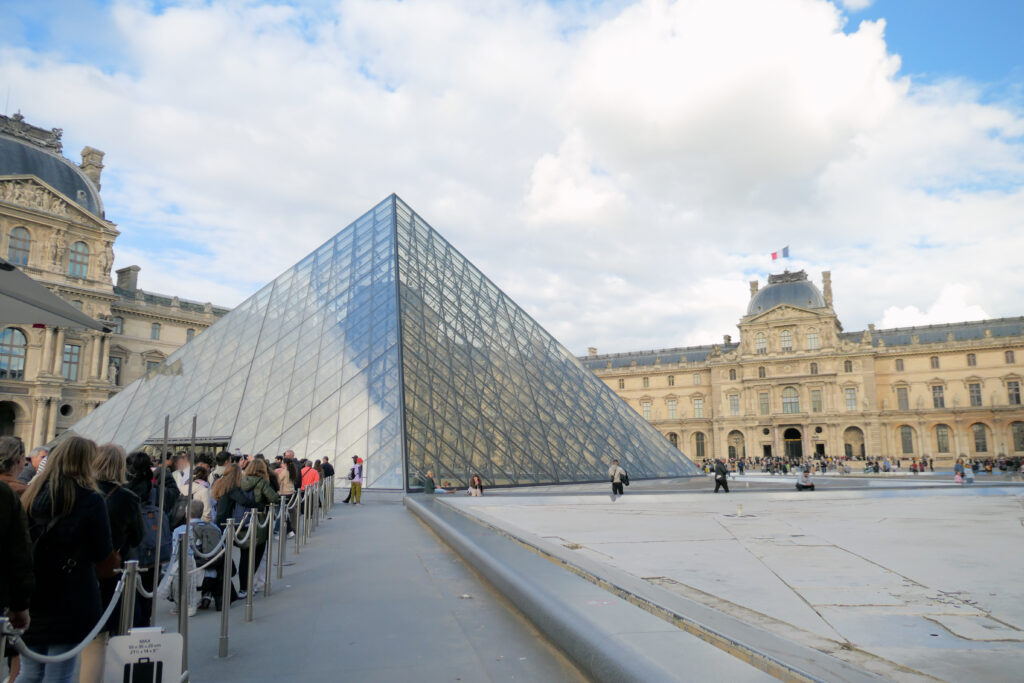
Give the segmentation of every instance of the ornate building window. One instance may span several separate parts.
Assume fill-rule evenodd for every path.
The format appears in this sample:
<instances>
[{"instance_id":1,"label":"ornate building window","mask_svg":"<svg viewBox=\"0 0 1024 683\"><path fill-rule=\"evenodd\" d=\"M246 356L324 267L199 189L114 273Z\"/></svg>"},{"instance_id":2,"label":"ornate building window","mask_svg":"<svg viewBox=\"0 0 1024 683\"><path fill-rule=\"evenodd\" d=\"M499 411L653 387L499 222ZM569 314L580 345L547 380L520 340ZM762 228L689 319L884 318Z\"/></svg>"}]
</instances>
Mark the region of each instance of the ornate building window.
<instances>
[{"instance_id":1,"label":"ornate building window","mask_svg":"<svg viewBox=\"0 0 1024 683\"><path fill-rule=\"evenodd\" d=\"M857 411L857 394L856 389L852 387L844 389L846 409L848 411Z\"/></svg>"},{"instance_id":2,"label":"ornate building window","mask_svg":"<svg viewBox=\"0 0 1024 683\"><path fill-rule=\"evenodd\" d=\"M975 452L980 453L984 453L988 451L987 442L987 430L984 424L976 423L972 427L974 442Z\"/></svg>"},{"instance_id":3,"label":"ornate building window","mask_svg":"<svg viewBox=\"0 0 1024 683\"><path fill-rule=\"evenodd\" d=\"M667 377L667 384L670 388L671 387L675 386L675 379L674 375L670 375L668 376Z\"/></svg>"},{"instance_id":4,"label":"ornate building window","mask_svg":"<svg viewBox=\"0 0 1024 683\"><path fill-rule=\"evenodd\" d=\"M800 413L799 396L797 389L793 387L786 387L782 393L782 399L783 413L789 414Z\"/></svg>"},{"instance_id":5,"label":"ornate building window","mask_svg":"<svg viewBox=\"0 0 1024 683\"><path fill-rule=\"evenodd\" d=\"M63 349L62 368L62 376L69 381L77 381L78 372L80 360L81 346L74 344L65 344Z\"/></svg>"},{"instance_id":6,"label":"ornate building window","mask_svg":"<svg viewBox=\"0 0 1024 683\"><path fill-rule=\"evenodd\" d=\"M118 356L110 356L109 359L109 376L112 383L116 386L121 386L122 368L122 358Z\"/></svg>"},{"instance_id":7,"label":"ornate building window","mask_svg":"<svg viewBox=\"0 0 1024 683\"><path fill-rule=\"evenodd\" d=\"M1013 350L1007 350L1004 355L1006 364L1015 364L1015 355Z\"/></svg>"},{"instance_id":8,"label":"ornate building window","mask_svg":"<svg viewBox=\"0 0 1024 683\"><path fill-rule=\"evenodd\" d=\"M810 374L813 375L817 375L818 373L818 365L816 362L812 362L811 364L810 362Z\"/></svg>"},{"instance_id":9,"label":"ornate building window","mask_svg":"<svg viewBox=\"0 0 1024 683\"><path fill-rule=\"evenodd\" d=\"M641 404L642 412L644 419L650 421L651 419L651 401L642 401Z\"/></svg>"},{"instance_id":10,"label":"ornate building window","mask_svg":"<svg viewBox=\"0 0 1024 683\"><path fill-rule=\"evenodd\" d=\"M72 277L82 278L86 278L88 273L89 255L89 247L83 242L79 241L74 243L71 247L68 265L68 275Z\"/></svg>"},{"instance_id":11,"label":"ornate building window","mask_svg":"<svg viewBox=\"0 0 1024 683\"><path fill-rule=\"evenodd\" d=\"M1019 381L1007 381L1008 397L1008 401L1009 405L1021 405L1021 400L1020 385Z\"/></svg>"},{"instance_id":12,"label":"ornate building window","mask_svg":"<svg viewBox=\"0 0 1024 683\"><path fill-rule=\"evenodd\" d=\"M1024 451L1024 422L1014 422L1012 425L1012 433L1015 453Z\"/></svg>"},{"instance_id":13,"label":"ornate building window","mask_svg":"<svg viewBox=\"0 0 1024 683\"><path fill-rule=\"evenodd\" d=\"M901 448L903 454L914 454L914 436L913 429L908 426L900 426Z\"/></svg>"},{"instance_id":14,"label":"ornate building window","mask_svg":"<svg viewBox=\"0 0 1024 683\"><path fill-rule=\"evenodd\" d=\"M11 230L10 237L7 260L15 265L24 266L28 264L30 252L31 236L28 230L23 227L16 227Z\"/></svg>"},{"instance_id":15,"label":"ornate building window","mask_svg":"<svg viewBox=\"0 0 1024 683\"><path fill-rule=\"evenodd\" d=\"M706 458L705 440L705 436L703 432L697 432L694 434L695 454L695 458L698 460L702 460Z\"/></svg>"},{"instance_id":16,"label":"ornate building window","mask_svg":"<svg viewBox=\"0 0 1024 683\"><path fill-rule=\"evenodd\" d=\"M758 333L755 337L755 353L760 354L767 354L767 339L765 333Z\"/></svg>"},{"instance_id":17,"label":"ornate building window","mask_svg":"<svg viewBox=\"0 0 1024 683\"><path fill-rule=\"evenodd\" d=\"M904 359L896 359L895 362L895 370L900 372L904 371Z\"/></svg>"},{"instance_id":18,"label":"ornate building window","mask_svg":"<svg viewBox=\"0 0 1024 683\"><path fill-rule=\"evenodd\" d=\"M146 370L147 374L152 372L157 369L160 365L160 361L146 361Z\"/></svg>"},{"instance_id":19,"label":"ornate building window","mask_svg":"<svg viewBox=\"0 0 1024 683\"><path fill-rule=\"evenodd\" d=\"M982 387L981 383L970 383L968 386L969 390L970 404L973 407L979 407L983 405L982 394Z\"/></svg>"},{"instance_id":20,"label":"ornate building window","mask_svg":"<svg viewBox=\"0 0 1024 683\"><path fill-rule=\"evenodd\" d=\"M791 330L783 330L780 334L780 347L782 351L793 351L793 335Z\"/></svg>"},{"instance_id":21,"label":"ornate building window","mask_svg":"<svg viewBox=\"0 0 1024 683\"><path fill-rule=\"evenodd\" d=\"M643 377L642 380L642 387L645 388L649 388L650 384L650 382L649 377Z\"/></svg>"},{"instance_id":22,"label":"ornate building window","mask_svg":"<svg viewBox=\"0 0 1024 683\"><path fill-rule=\"evenodd\" d=\"M703 406L704 402L702 398L693 398L694 418L704 418L704 410Z\"/></svg>"},{"instance_id":23,"label":"ornate building window","mask_svg":"<svg viewBox=\"0 0 1024 683\"><path fill-rule=\"evenodd\" d=\"M971 367L976 366L977 362L976 354L972 353L967 353L967 365Z\"/></svg>"},{"instance_id":24,"label":"ornate building window","mask_svg":"<svg viewBox=\"0 0 1024 683\"><path fill-rule=\"evenodd\" d=\"M765 392L761 392L759 395L759 411L761 415L768 415L770 412L770 397L769 393Z\"/></svg>"},{"instance_id":25,"label":"ornate building window","mask_svg":"<svg viewBox=\"0 0 1024 683\"><path fill-rule=\"evenodd\" d=\"M27 339L24 333L16 328L9 327L0 332L0 379L19 380L24 379L24 370L27 351Z\"/></svg>"},{"instance_id":26,"label":"ornate building window","mask_svg":"<svg viewBox=\"0 0 1024 683\"><path fill-rule=\"evenodd\" d=\"M191 328L186 329L186 343L191 341L194 338L195 334L195 329Z\"/></svg>"},{"instance_id":27,"label":"ornate building window","mask_svg":"<svg viewBox=\"0 0 1024 683\"><path fill-rule=\"evenodd\" d=\"M950 453L949 427L944 424L940 424L935 427L936 435L936 442L937 452L942 453Z\"/></svg>"},{"instance_id":28,"label":"ornate building window","mask_svg":"<svg viewBox=\"0 0 1024 683\"><path fill-rule=\"evenodd\" d=\"M810 393L811 397L811 402L812 412L817 413L822 412L823 405L822 402L822 391L819 389L812 389Z\"/></svg>"},{"instance_id":29,"label":"ornate building window","mask_svg":"<svg viewBox=\"0 0 1024 683\"><path fill-rule=\"evenodd\" d=\"M844 361L844 372L849 373L853 372L853 362L849 360L845 360L847 361Z\"/></svg>"},{"instance_id":30,"label":"ornate building window","mask_svg":"<svg viewBox=\"0 0 1024 683\"><path fill-rule=\"evenodd\" d=\"M909 410L909 389L906 387L897 387L896 391L897 393L897 404L899 410Z\"/></svg>"},{"instance_id":31,"label":"ornate building window","mask_svg":"<svg viewBox=\"0 0 1024 683\"><path fill-rule=\"evenodd\" d=\"M931 387L933 400L933 408L944 408L944 387L941 385L934 385Z\"/></svg>"},{"instance_id":32,"label":"ornate building window","mask_svg":"<svg viewBox=\"0 0 1024 683\"><path fill-rule=\"evenodd\" d=\"M151 323L151 333L150 338L154 340L159 340L161 332L161 323Z\"/></svg>"},{"instance_id":33,"label":"ornate building window","mask_svg":"<svg viewBox=\"0 0 1024 683\"><path fill-rule=\"evenodd\" d=\"M739 396L735 394L729 395L729 404L730 414L735 416L740 414L739 405Z\"/></svg>"},{"instance_id":34,"label":"ornate building window","mask_svg":"<svg viewBox=\"0 0 1024 683\"><path fill-rule=\"evenodd\" d=\"M619 380L618 378L618 389L622 391L625 387L625 380L620 378Z\"/></svg>"},{"instance_id":35,"label":"ornate building window","mask_svg":"<svg viewBox=\"0 0 1024 683\"><path fill-rule=\"evenodd\" d=\"M763 366L759 366L758 369L758 377L762 379L767 377L766 376L766 368Z\"/></svg>"},{"instance_id":36,"label":"ornate building window","mask_svg":"<svg viewBox=\"0 0 1024 683\"><path fill-rule=\"evenodd\" d=\"M677 419L677 403L676 399L668 399L667 403L668 419Z\"/></svg>"},{"instance_id":37,"label":"ornate building window","mask_svg":"<svg viewBox=\"0 0 1024 683\"><path fill-rule=\"evenodd\" d=\"M729 369L729 379L732 380L736 380L737 378L737 373L736 369Z\"/></svg>"},{"instance_id":38,"label":"ornate building window","mask_svg":"<svg viewBox=\"0 0 1024 683\"><path fill-rule=\"evenodd\" d=\"M693 375L693 383L694 385L698 385L702 384L702 380L701 375L698 373Z\"/></svg>"},{"instance_id":39,"label":"ornate building window","mask_svg":"<svg viewBox=\"0 0 1024 683\"><path fill-rule=\"evenodd\" d=\"M674 448L678 448L678 435L674 433L668 433L668 439Z\"/></svg>"},{"instance_id":40,"label":"ornate building window","mask_svg":"<svg viewBox=\"0 0 1024 683\"><path fill-rule=\"evenodd\" d=\"M930 359L930 367L933 369L939 369L940 365L939 356L932 356Z\"/></svg>"},{"instance_id":41,"label":"ornate building window","mask_svg":"<svg viewBox=\"0 0 1024 683\"><path fill-rule=\"evenodd\" d=\"M820 345L819 336L817 330L813 329L809 329L807 333L806 338L806 345L808 350L815 350L819 349Z\"/></svg>"}]
</instances>

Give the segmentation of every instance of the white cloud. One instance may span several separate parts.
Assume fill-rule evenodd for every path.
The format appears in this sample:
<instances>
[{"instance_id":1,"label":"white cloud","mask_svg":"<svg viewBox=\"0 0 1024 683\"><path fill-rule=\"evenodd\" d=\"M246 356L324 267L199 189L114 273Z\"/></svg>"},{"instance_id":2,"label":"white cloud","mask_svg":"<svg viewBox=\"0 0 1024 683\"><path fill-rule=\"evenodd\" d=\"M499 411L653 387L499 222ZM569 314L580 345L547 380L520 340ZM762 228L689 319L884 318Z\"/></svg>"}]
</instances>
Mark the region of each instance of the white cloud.
<instances>
[{"instance_id":1,"label":"white cloud","mask_svg":"<svg viewBox=\"0 0 1024 683\"><path fill-rule=\"evenodd\" d=\"M657 0L592 8L589 3L550 6L543 2L389 1L352 0L306 8L235 0L154 11L138 1L114 4L111 25L126 60L119 69L0 45L0 83L9 83L29 121L64 128L69 153L88 143L107 151L104 192L108 216L120 225L117 267L140 262L142 287L232 306L392 191L397 192L571 349L611 351L716 342L734 330L748 298L747 280L767 275L770 251L790 243L794 268L833 271L836 306L847 330L878 320L928 318L983 308L992 315L1018 315L1024 287L1015 275L1024 243L1024 116L1010 106L983 102L977 84L949 81L922 87L899 73L900 59L886 47L884 22L864 22L846 32L842 11L825 0ZM957 272L973 275L961 302L922 312Z\"/></svg>"},{"instance_id":2,"label":"white cloud","mask_svg":"<svg viewBox=\"0 0 1024 683\"><path fill-rule=\"evenodd\" d=\"M856 12L865 9L873 4L874 0L840 0L840 4L849 11Z\"/></svg>"},{"instance_id":3,"label":"white cloud","mask_svg":"<svg viewBox=\"0 0 1024 683\"><path fill-rule=\"evenodd\" d=\"M944 285L934 302L924 311L914 305L889 307L884 312L880 327L885 328L919 326L964 321L982 320L991 317L982 307L968 302L968 286L957 283Z\"/></svg>"}]
</instances>

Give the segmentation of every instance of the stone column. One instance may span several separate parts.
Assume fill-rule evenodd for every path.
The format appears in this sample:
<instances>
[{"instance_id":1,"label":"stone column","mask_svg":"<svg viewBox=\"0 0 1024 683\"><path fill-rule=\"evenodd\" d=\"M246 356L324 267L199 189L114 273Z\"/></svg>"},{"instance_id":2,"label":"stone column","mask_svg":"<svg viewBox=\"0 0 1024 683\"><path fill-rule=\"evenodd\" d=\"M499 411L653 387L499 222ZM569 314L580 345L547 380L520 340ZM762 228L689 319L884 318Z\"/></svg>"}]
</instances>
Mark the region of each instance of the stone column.
<instances>
[{"instance_id":1,"label":"stone column","mask_svg":"<svg viewBox=\"0 0 1024 683\"><path fill-rule=\"evenodd\" d=\"M45 443L46 427L46 403L47 399L37 396L34 400L33 431L33 435L31 448L35 448Z\"/></svg>"},{"instance_id":2,"label":"stone column","mask_svg":"<svg viewBox=\"0 0 1024 683\"><path fill-rule=\"evenodd\" d=\"M100 351L101 353L102 338L99 334L94 334L89 337L89 361L88 380L98 379Z\"/></svg>"},{"instance_id":3,"label":"stone column","mask_svg":"<svg viewBox=\"0 0 1024 683\"><path fill-rule=\"evenodd\" d=\"M49 374L52 364L51 356L52 346L52 339L51 341L52 332L51 328L43 328L43 338L42 355L40 359L38 374L42 375Z\"/></svg>"},{"instance_id":4,"label":"stone column","mask_svg":"<svg viewBox=\"0 0 1024 683\"><path fill-rule=\"evenodd\" d=\"M102 338L101 351L99 380L105 382L107 381L109 369L109 358L110 336L105 334Z\"/></svg>"},{"instance_id":5,"label":"stone column","mask_svg":"<svg viewBox=\"0 0 1024 683\"><path fill-rule=\"evenodd\" d=\"M65 338L65 332L63 328L56 328L56 337L54 359L51 372L55 375L61 375L64 342Z\"/></svg>"},{"instance_id":6,"label":"stone column","mask_svg":"<svg viewBox=\"0 0 1024 683\"><path fill-rule=\"evenodd\" d=\"M55 437L55 433L57 413L57 399L50 399L48 414L48 422L46 432L46 438L44 443L50 443Z\"/></svg>"}]
</instances>

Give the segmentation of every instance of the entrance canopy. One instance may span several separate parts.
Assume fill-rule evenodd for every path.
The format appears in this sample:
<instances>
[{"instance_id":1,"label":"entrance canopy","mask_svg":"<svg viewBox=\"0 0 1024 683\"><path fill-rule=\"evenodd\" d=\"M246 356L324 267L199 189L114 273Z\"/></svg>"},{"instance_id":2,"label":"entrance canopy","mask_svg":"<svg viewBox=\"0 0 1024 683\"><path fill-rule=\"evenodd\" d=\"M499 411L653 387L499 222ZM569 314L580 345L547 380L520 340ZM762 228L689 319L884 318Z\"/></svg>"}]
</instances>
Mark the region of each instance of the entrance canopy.
<instances>
[{"instance_id":1,"label":"entrance canopy","mask_svg":"<svg viewBox=\"0 0 1024 683\"><path fill-rule=\"evenodd\" d=\"M5 259L0 258L0 320L7 324L44 325L50 326L86 328L106 332L111 331L100 322L86 315L31 278Z\"/></svg>"}]
</instances>

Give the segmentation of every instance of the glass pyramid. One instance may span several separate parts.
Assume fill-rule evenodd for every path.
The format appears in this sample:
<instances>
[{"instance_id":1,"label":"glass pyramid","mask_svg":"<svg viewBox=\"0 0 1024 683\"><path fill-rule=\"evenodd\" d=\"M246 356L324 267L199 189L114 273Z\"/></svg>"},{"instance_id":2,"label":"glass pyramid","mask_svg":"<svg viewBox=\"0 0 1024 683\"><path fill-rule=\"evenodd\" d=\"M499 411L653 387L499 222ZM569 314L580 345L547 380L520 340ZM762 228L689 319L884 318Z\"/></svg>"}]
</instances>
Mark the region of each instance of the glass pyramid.
<instances>
[{"instance_id":1,"label":"glass pyramid","mask_svg":"<svg viewBox=\"0 0 1024 683\"><path fill-rule=\"evenodd\" d=\"M475 473L490 487L605 480L611 458L618 457L633 478L697 475L697 468L589 371L399 198L393 194L166 359L163 363L72 427L77 433L101 443L111 441L132 449L162 434L164 415L170 415L172 439L188 436L196 414L198 437L228 437L232 449L272 456L290 448L300 457L329 457L343 468L353 454L364 457L368 488L409 489L420 487L420 474L433 469L436 480L464 486Z\"/></svg>"}]
</instances>

